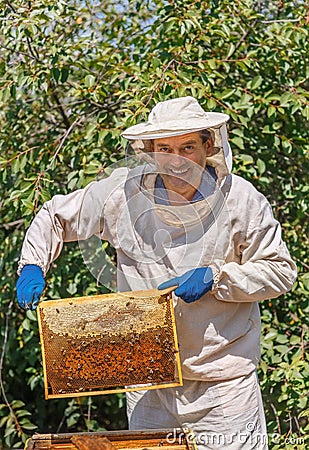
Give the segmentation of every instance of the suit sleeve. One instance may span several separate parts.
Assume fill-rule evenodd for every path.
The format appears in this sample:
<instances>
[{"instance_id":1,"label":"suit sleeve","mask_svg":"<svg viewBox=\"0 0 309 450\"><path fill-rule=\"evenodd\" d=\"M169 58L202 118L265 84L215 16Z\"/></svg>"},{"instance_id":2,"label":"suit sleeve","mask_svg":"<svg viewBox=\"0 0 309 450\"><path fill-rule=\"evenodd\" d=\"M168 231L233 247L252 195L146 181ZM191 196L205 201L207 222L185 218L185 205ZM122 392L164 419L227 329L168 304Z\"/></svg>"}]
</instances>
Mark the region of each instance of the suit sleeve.
<instances>
[{"instance_id":1,"label":"suit sleeve","mask_svg":"<svg viewBox=\"0 0 309 450\"><path fill-rule=\"evenodd\" d=\"M60 254L64 243L81 240L85 240L94 235L98 236L102 239L107 239L107 231L105 226L104 213L105 206L113 194L123 182L123 175L124 171L120 171L101 181L91 183L85 188L66 195L56 195L49 201L45 203L34 219L27 232L23 244L18 269L18 275L25 264L35 264L42 268L44 276L49 269L51 264Z\"/></svg>"},{"instance_id":2,"label":"suit sleeve","mask_svg":"<svg viewBox=\"0 0 309 450\"><path fill-rule=\"evenodd\" d=\"M297 269L281 236L281 227L277 220L275 220L270 206L265 197L259 194L258 198L255 198L252 205L252 210L256 212L249 222L247 228L246 237L239 245L240 262L229 262L223 265L217 270L215 269L214 283L212 291L215 297L219 300L231 302L251 302L260 301L277 297L291 289L295 281L297 274Z\"/></svg>"}]
</instances>

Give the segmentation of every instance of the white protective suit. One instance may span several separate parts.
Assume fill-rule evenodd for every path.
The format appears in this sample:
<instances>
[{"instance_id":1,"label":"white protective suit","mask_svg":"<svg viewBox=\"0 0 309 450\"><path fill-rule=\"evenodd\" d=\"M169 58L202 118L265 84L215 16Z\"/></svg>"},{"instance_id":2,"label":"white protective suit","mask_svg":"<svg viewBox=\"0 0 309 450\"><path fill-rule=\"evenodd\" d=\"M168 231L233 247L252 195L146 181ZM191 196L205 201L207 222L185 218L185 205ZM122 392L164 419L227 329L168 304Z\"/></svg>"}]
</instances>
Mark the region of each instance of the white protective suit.
<instances>
[{"instance_id":1,"label":"white protective suit","mask_svg":"<svg viewBox=\"0 0 309 450\"><path fill-rule=\"evenodd\" d=\"M93 234L109 241L117 251L118 279L118 290L123 291L155 288L162 282L182 274L195 267L211 266L214 273L214 283L211 290L196 302L188 304L175 297L175 311L184 381L183 388L132 393L128 395L128 410L131 428L166 428L176 426L188 426L203 438L199 443L203 448L265 449L268 445L251 441L247 435L254 429L258 434L265 433L260 395L255 372L259 360L260 318L258 302L277 297L291 289L296 276L296 268L282 239L280 225L274 218L268 201L251 184L240 177L229 173L231 155L221 146L207 161L217 172L216 190L203 200L182 206L171 206L155 203L153 194L157 174L152 164L142 164L132 169L118 168L107 178L89 184L86 188L67 195L57 195L45 204L35 218L26 235L22 250L19 271L25 264L35 264L41 267L46 275L52 262L59 256L64 242L89 239ZM210 441L205 435L223 433L230 436L233 431L246 433L244 438L229 442ZM221 130L221 138L225 136L225 125Z\"/></svg>"}]
</instances>

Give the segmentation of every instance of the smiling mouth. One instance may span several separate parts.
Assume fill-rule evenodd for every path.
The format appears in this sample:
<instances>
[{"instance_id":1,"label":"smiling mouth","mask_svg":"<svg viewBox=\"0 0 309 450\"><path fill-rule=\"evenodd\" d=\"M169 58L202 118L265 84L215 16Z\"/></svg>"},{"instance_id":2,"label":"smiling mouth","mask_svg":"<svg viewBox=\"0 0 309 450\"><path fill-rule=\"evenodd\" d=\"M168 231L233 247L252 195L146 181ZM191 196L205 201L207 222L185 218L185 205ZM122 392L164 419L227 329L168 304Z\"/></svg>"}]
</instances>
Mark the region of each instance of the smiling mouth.
<instances>
[{"instance_id":1,"label":"smiling mouth","mask_svg":"<svg viewBox=\"0 0 309 450\"><path fill-rule=\"evenodd\" d=\"M168 171L171 174L177 176L183 176L189 173L190 168L177 169L173 168L169 168Z\"/></svg>"}]
</instances>

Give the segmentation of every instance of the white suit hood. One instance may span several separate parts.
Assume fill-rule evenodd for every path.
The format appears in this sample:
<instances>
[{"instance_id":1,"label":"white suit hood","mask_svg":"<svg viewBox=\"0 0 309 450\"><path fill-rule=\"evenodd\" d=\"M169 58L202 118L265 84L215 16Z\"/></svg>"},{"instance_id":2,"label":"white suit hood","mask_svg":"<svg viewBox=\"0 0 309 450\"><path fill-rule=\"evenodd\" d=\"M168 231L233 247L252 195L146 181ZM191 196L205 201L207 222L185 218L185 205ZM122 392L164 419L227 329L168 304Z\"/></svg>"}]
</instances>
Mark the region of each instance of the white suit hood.
<instances>
[{"instance_id":1,"label":"white suit hood","mask_svg":"<svg viewBox=\"0 0 309 450\"><path fill-rule=\"evenodd\" d=\"M158 103L150 113L147 122L138 124L130 127L122 133L122 136L128 139L135 153L147 159L147 155L150 151L150 140L166 137L178 136L203 130L209 130L214 140L214 145L212 155L208 158L207 162L210 166L214 167L218 178L220 180L230 173L232 168L232 156L227 134L227 128L226 124L230 117L226 114L214 112L206 112L193 97L188 96L169 100ZM134 153L129 151L129 156Z\"/></svg>"}]
</instances>

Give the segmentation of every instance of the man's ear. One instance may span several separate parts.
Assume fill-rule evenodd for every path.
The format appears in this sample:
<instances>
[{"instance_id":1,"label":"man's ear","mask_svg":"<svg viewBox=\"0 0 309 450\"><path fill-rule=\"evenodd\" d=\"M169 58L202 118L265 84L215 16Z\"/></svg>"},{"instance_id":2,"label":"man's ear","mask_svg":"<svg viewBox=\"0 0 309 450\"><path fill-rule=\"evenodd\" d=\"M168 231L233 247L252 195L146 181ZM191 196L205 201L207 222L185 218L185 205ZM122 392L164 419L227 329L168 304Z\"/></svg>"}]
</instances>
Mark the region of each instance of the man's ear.
<instances>
[{"instance_id":1,"label":"man's ear","mask_svg":"<svg viewBox=\"0 0 309 450\"><path fill-rule=\"evenodd\" d=\"M213 136L210 136L205 143L206 156L210 156L212 155L212 151L214 146L214 141L212 137Z\"/></svg>"}]
</instances>

